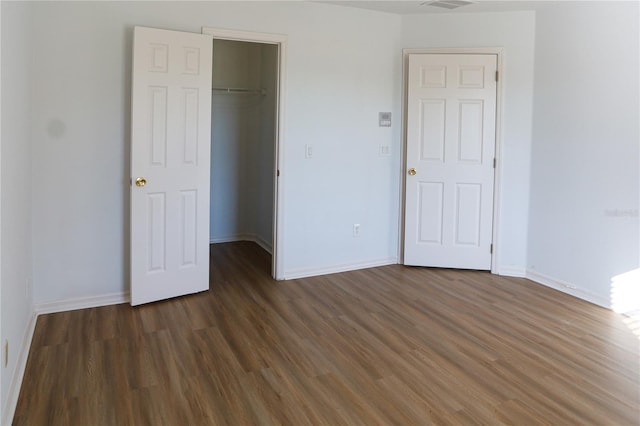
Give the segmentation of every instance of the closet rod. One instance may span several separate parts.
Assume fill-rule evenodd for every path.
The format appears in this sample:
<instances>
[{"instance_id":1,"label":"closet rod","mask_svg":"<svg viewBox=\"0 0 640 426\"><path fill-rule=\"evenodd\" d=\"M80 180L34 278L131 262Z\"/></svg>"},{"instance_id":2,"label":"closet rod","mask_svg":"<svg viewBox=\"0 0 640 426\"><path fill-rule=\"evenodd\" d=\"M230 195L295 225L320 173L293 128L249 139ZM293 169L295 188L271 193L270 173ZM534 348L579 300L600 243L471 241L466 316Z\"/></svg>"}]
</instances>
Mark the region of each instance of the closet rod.
<instances>
[{"instance_id":1,"label":"closet rod","mask_svg":"<svg viewBox=\"0 0 640 426\"><path fill-rule=\"evenodd\" d=\"M263 96L267 95L266 94L266 89L259 89L237 88L222 88L214 87L211 91L226 93L259 94Z\"/></svg>"}]
</instances>

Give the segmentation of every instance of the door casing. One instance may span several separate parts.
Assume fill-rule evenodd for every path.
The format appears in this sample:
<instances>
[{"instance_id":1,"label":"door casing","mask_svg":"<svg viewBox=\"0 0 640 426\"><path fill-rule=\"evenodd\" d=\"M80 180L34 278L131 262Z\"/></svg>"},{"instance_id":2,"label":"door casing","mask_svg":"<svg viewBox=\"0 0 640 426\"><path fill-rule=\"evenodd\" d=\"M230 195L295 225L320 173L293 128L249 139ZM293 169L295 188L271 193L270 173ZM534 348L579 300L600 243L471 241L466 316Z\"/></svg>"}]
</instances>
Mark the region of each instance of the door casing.
<instances>
[{"instance_id":1,"label":"door casing","mask_svg":"<svg viewBox=\"0 0 640 426\"><path fill-rule=\"evenodd\" d=\"M273 231L272 277L277 280L284 280L284 257L285 253L283 244L284 238L284 196L283 185L284 179L284 139L285 117L286 79L287 36L278 34L262 33L202 27L202 33L210 35L215 39L239 41L278 45L278 92L276 102L276 120L274 169L276 173L274 184Z\"/></svg>"},{"instance_id":2,"label":"door casing","mask_svg":"<svg viewBox=\"0 0 640 426\"><path fill-rule=\"evenodd\" d=\"M407 166L406 152L407 148L408 66L409 54L473 54L496 55L498 75L496 99L495 150L496 165L494 176L493 223L492 229L493 251L491 262L491 273L497 275L500 255L499 237L500 233L501 180L502 158L502 93L503 71L502 61L503 49L499 47L488 47L486 48L409 48L403 49L403 78L402 117L402 133L401 156L402 162L400 171L401 175L399 193L399 214L398 233L400 237L398 243L398 255L399 263L404 264L404 242L405 236L404 229L406 177L405 171Z\"/></svg>"}]
</instances>

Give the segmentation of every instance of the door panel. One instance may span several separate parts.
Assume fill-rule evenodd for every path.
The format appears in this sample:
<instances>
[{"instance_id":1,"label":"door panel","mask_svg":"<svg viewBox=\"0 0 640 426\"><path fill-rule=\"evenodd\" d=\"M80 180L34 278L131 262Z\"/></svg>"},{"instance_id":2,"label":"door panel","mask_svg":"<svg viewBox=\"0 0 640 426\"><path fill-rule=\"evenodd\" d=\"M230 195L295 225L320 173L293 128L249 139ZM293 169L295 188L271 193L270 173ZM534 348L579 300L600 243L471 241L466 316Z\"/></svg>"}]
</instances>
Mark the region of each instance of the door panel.
<instances>
[{"instance_id":1,"label":"door panel","mask_svg":"<svg viewBox=\"0 0 640 426\"><path fill-rule=\"evenodd\" d=\"M420 156L422 161L434 161L440 163L444 162L445 142L445 112L446 100L442 99L431 99L427 100L422 100L420 104L421 109L420 114L420 126L422 131L420 133L421 154Z\"/></svg>"},{"instance_id":2,"label":"door panel","mask_svg":"<svg viewBox=\"0 0 640 426\"><path fill-rule=\"evenodd\" d=\"M456 184L456 194L455 205L456 207L454 235L454 244L463 246L478 247L480 243L481 199L482 188L480 184Z\"/></svg>"},{"instance_id":3,"label":"door panel","mask_svg":"<svg viewBox=\"0 0 640 426\"><path fill-rule=\"evenodd\" d=\"M496 81L497 59L495 55L466 54L410 54L409 59L407 105L407 169L415 169L415 175L407 174L405 200L405 233L404 262L409 265L477 269L490 269L492 233L496 102Z\"/></svg>"},{"instance_id":4,"label":"door panel","mask_svg":"<svg viewBox=\"0 0 640 426\"><path fill-rule=\"evenodd\" d=\"M422 243L442 244L442 237L443 233L442 218L444 186L442 182L420 182L420 197L418 217L419 225L419 242Z\"/></svg>"},{"instance_id":5,"label":"door panel","mask_svg":"<svg viewBox=\"0 0 640 426\"><path fill-rule=\"evenodd\" d=\"M134 32L132 96L131 213L131 304L134 305L207 290L209 286L209 252L208 248L209 206L209 185L212 49L212 38L206 35L137 27ZM144 178L146 185L136 185L136 178Z\"/></svg>"},{"instance_id":6,"label":"door panel","mask_svg":"<svg viewBox=\"0 0 640 426\"><path fill-rule=\"evenodd\" d=\"M458 146L458 162L470 164L482 164L483 137L482 133L483 127L483 100L464 100L459 102L459 123Z\"/></svg>"}]
</instances>

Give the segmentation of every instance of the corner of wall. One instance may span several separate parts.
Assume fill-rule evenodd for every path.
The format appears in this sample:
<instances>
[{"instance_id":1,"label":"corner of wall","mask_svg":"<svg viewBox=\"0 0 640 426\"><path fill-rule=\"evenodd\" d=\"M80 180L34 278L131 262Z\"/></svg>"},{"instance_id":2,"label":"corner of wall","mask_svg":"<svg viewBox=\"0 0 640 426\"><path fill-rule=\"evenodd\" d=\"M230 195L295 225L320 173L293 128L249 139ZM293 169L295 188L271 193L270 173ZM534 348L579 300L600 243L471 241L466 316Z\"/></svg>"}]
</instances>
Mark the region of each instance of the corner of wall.
<instances>
[{"instance_id":1,"label":"corner of wall","mask_svg":"<svg viewBox=\"0 0 640 426\"><path fill-rule=\"evenodd\" d=\"M532 116L532 133L527 254L527 278L607 308L612 308L612 277L638 267L638 205L638 105L638 2L633 2L551 2L535 14L534 98ZM604 81L599 77L608 72L611 64L616 64L616 79ZM587 83L589 87L589 98L598 99L598 108L583 100Z\"/></svg>"},{"instance_id":2,"label":"corner of wall","mask_svg":"<svg viewBox=\"0 0 640 426\"><path fill-rule=\"evenodd\" d=\"M32 5L27 2L2 2L0 9L0 28L2 37L0 86L2 91L0 111L0 140L2 156L0 160L0 231L1 235L0 254L0 322L0 342L6 367L0 367L0 419L3 425L11 424L20 390L36 322L36 315L33 310L33 301L31 285L33 268L31 166L31 64L32 56L31 41ZM8 355L4 355L5 341L9 345Z\"/></svg>"},{"instance_id":3,"label":"corner of wall","mask_svg":"<svg viewBox=\"0 0 640 426\"><path fill-rule=\"evenodd\" d=\"M525 277L526 278L534 282L586 301L607 309L612 309L611 302L607 299L578 287L562 280L531 270L527 270Z\"/></svg>"}]
</instances>

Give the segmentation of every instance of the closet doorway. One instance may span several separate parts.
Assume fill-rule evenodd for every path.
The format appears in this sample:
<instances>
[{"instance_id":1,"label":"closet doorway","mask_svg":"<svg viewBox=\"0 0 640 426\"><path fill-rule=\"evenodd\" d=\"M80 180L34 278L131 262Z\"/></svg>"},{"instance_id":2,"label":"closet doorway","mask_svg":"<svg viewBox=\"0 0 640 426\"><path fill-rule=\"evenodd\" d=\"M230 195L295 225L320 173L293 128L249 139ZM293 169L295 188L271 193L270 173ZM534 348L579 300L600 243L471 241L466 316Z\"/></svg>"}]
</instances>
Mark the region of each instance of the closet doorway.
<instances>
[{"instance_id":1,"label":"closet doorway","mask_svg":"<svg viewBox=\"0 0 640 426\"><path fill-rule=\"evenodd\" d=\"M282 253L279 235L279 212L282 201L280 186L282 167L280 156L282 149L281 125L283 90L283 62L286 38L282 36L212 29L204 28L203 33L213 35L212 110L211 117L210 232L209 239L211 244L234 241L251 241L256 243L272 256L271 274L274 279L283 279L281 266Z\"/></svg>"}]
</instances>

